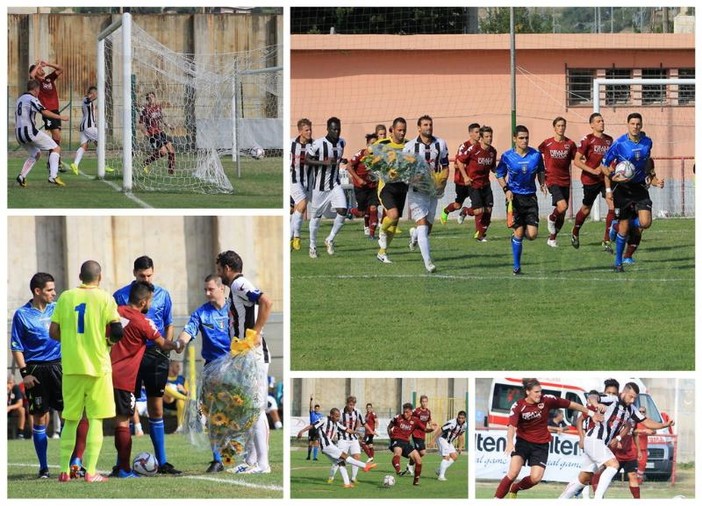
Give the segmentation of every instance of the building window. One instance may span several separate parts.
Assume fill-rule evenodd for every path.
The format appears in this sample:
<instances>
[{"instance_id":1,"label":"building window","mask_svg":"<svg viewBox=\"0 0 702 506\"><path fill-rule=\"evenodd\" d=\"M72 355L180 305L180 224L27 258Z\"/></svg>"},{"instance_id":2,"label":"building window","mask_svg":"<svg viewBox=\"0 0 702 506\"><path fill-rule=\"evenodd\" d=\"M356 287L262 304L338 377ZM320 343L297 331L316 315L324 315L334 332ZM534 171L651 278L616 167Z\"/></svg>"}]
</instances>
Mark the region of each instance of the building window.
<instances>
[{"instance_id":1,"label":"building window","mask_svg":"<svg viewBox=\"0 0 702 506\"><path fill-rule=\"evenodd\" d=\"M678 105L684 105L686 106L695 104L695 85L678 85ZM678 77L682 79L695 79L695 68L680 68L678 71Z\"/></svg>"},{"instance_id":2,"label":"building window","mask_svg":"<svg viewBox=\"0 0 702 506\"><path fill-rule=\"evenodd\" d=\"M567 103L569 107L574 106L591 105L593 101L592 92L593 80L596 75L595 69L577 69L567 68Z\"/></svg>"},{"instance_id":3,"label":"building window","mask_svg":"<svg viewBox=\"0 0 702 506\"><path fill-rule=\"evenodd\" d=\"M663 84L659 85L653 84L647 84L642 86L642 94L641 101L642 105L661 105L667 103L666 91L667 86ZM668 73L667 69L657 68L642 68L641 78L646 79L668 79Z\"/></svg>"},{"instance_id":4,"label":"building window","mask_svg":"<svg viewBox=\"0 0 702 506\"><path fill-rule=\"evenodd\" d=\"M605 92L606 96L604 104L613 106L618 105L626 105L631 103L631 89L629 84L618 84L616 85L605 85ZM609 68L611 69L606 69L605 74L606 79L630 79L632 76L632 69L627 69Z\"/></svg>"}]
</instances>

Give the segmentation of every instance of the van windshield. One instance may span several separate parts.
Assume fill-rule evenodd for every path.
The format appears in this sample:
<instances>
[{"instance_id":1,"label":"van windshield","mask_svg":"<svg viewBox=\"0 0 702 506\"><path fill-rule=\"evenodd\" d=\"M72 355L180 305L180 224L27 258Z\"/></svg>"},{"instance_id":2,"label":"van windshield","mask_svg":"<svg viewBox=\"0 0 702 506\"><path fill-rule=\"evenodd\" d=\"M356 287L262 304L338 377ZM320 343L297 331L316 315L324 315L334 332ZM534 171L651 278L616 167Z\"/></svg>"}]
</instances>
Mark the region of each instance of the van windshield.
<instances>
[{"instance_id":1,"label":"van windshield","mask_svg":"<svg viewBox=\"0 0 702 506\"><path fill-rule=\"evenodd\" d=\"M652 398L649 394L639 394L635 403L637 408L642 407L646 408L646 416L653 421L660 423L663 421L660 413L655 403Z\"/></svg>"}]
</instances>

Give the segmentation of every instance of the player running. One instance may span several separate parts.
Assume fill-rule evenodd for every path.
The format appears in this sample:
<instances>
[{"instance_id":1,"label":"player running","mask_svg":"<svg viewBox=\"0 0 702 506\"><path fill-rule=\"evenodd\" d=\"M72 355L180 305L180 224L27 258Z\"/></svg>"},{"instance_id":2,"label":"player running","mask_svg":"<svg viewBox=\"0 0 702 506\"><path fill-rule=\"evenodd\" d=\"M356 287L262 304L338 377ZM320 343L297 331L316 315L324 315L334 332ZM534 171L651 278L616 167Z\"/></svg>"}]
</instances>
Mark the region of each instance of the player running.
<instances>
[{"instance_id":1,"label":"player running","mask_svg":"<svg viewBox=\"0 0 702 506\"><path fill-rule=\"evenodd\" d=\"M377 192L378 182L372 176L363 162L364 157L367 155L367 148L364 148L356 153L349 161L347 170L352 179L357 207L349 211L354 216L364 218L364 234L371 239L376 239L375 234L378 222L378 209L379 201ZM365 136L367 146L374 144L379 139L374 132Z\"/></svg>"},{"instance_id":2,"label":"player running","mask_svg":"<svg viewBox=\"0 0 702 506\"><path fill-rule=\"evenodd\" d=\"M444 208L440 217L441 223L443 224L447 223L449 214L454 211L462 207L465 200L469 195L469 177L467 173L465 163L460 160L460 157L465 154L468 149L479 142L480 134L479 136L480 125L477 123L472 123L468 126L469 138L459 146L454 159L454 181L456 189L456 200ZM462 224L468 212L468 208L462 208L457 219L458 224Z\"/></svg>"},{"instance_id":3,"label":"player running","mask_svg":"<svg viewBox=\"0 0 702 506\"><path fill-rule=\"evenodd\" d=\"M456 418L447 421L441 428L441 432L436 441L439 454L443 458L437 471L438 481L446 481L445 473L450 466L457 460L461 450L460 449L464 442L464 436L467 426L466 418L467 416L465 411L459 411ZM460 445L458 451L453 443Z\"/></svg>"},{"instance_id":4,"label":"player running","mask_svg":"<svg viewBox=\"0 0 702 506\"><path fill-rule=\"evenodd\" d=\"M390 438L390 444L389 449L393 452L392 463L397 475L402 475L400 462L400 458L403 457L410 459L414 462L413 485L419 485L419 479L421 475L422 467L422 458L417 450L410 442L410 438L416 430L425 430L426 427L417 417L413 416L413 407L411 403L405 403L401 414L396 415L390 422L387 429L387 432Z\"/></svg>"},{"instance_id":5,"label":"player running","mask_svg":"<svg viewBox=\"0 0 702 506\"><path fill-rule=\"evenodd\" d=\"M291 237L291 249L296 251L301 249L300 235L303 219L307 208L307 204L314 182L312 178L314 169L306 163L306 153L308 145L312 143L312 122L306 118L302 118L297 122L298 136L291 140L291 163L290 167L291 185L290 193L293 207L290 219Z\"/></svg>"},{"instance_id":6,"label":"player running","mask_svg":"<svg viewBox=\"0 0 702 506\"><path fill-rule=\"evenodd\" d=\"M562 117L556 117L552 123L555 135L543 141L538 148L542 155L545 169L546 184L552 197L553 212L547 217L547 225L550 236L547 240L547 245L554 248L558 246L557 241L557 234L563 226L570 196L571 180L570 164L576 155L577 148L575 142L565 136L567 121Z\"/></svg>"}]
</instances>

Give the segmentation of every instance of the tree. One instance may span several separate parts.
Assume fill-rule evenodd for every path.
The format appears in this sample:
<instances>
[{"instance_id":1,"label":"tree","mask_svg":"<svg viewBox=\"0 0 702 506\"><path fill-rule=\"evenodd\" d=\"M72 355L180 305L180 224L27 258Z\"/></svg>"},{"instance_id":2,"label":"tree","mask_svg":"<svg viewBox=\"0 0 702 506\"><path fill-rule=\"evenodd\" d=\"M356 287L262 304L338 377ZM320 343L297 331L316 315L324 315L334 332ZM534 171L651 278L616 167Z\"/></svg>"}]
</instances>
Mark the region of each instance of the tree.
<instances>
[{"instance_id":1,"label":"tree","mask_svg":"<svg viewBox=\"0 0 702 506\"><path fill-rule=\"evenodd\" d=\"M514 23L515 33L550 33L553 29L553 20L548 10L522 7L514 7ZM487 8L487 16L480 21L480 33L491 34L510 33L510 8Z\"/></svg>"}]
</instances>

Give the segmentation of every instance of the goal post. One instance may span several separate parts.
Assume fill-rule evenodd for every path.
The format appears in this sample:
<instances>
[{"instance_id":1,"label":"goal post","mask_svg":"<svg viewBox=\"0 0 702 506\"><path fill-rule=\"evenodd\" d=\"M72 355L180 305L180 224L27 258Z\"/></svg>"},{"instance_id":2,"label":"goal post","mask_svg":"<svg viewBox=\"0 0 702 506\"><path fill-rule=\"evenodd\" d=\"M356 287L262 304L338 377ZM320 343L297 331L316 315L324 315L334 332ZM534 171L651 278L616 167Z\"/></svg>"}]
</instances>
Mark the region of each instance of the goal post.
<instances>
[{"instance_id":1,"label":"goal post","mask_svg":"<svg viewBox=\"0 0 702 506\"><path fill-rule=\"evenodd\" d=\"M595 78L592 85L593 113L602 113L602 109L608 107L624 107L640 111L644 117L644 132L648 122L669 121L672 115L660 115L660 118L651 118L648 112L653 110L647 107L639 108L637 104L643 105L645 101L656 102L648 105L659 105L663 107L674 107L687 104L688 100L694 101L695 79L669 78ZM655 208L661 212L660 217L669 215L686 216L690 214L684 203L694 201L694 195L687 195L694 192L691 181L688 183L684 178L685 160L693 153L676 156L653 156L654 160L660 162L656 167L656 173L661 174L666 172L676 176L677 171L683 175L682 180L676 179L660 192L656 192L651 195ZM591 215L592 221L600 221L602 217L599 198L593 204ZM644 95L644 87L660 87L648 89L652 96L647 99ZM678 125L682 128L690 127L694 129L694 125ZM654 153L660 152L654 143ZM663 169L658 166L665 163ZM682 165L676 168L676 163Z\"/></svg>"}]
</instances>

